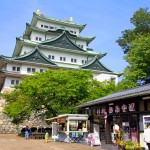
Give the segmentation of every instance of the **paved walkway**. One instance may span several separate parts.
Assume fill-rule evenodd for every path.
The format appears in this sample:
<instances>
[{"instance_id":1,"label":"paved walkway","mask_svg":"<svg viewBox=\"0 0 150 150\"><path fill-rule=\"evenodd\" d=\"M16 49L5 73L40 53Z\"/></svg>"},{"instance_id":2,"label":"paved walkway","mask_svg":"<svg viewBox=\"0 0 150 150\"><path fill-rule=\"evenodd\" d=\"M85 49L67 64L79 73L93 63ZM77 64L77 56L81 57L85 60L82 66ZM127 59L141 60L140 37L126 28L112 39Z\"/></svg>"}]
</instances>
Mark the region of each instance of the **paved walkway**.
<instances>
[{"instance_id":1,"label":"paved walkway","mask_svg":"<svg viewBox=\"0 0 150 150\"><path fill-rule=\"evenodd\" d=\"M26 140L23 138L13 134L0 134L0 150L97 150L95 149L104 150L117 150L117 148L110 144L106 144L102 142L102 146L96 146L92 147L85 144L77 143L72 143L56 142L50 141L47 143L46 144L44 139L32 139Z\"/></svg>"}]
</instances>

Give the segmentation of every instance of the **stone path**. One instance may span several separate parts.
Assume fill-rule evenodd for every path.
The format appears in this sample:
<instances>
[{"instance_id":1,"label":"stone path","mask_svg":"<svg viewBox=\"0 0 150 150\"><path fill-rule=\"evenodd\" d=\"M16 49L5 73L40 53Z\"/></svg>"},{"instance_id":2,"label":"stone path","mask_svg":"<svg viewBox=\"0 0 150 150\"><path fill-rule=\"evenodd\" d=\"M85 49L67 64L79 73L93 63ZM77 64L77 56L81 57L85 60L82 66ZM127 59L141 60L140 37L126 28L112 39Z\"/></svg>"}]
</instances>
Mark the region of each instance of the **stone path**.
<instances>
[{"instance_id":1,"label":"stone path","mask_svg":"<svg viewBox=\"0 0 150 150\"><path fill-rule=\"evenodd\" d=\"M98 146L92 147L85 144L76 143L72 143L56 142L50 141L47 143L46 144L44 139L32 139L26 140L23 138L16 135L4 134L0 134L0 150L95 150L99 149L100 150L116 150L115 146L109 145Z\"/></svg>"}]
</instances>

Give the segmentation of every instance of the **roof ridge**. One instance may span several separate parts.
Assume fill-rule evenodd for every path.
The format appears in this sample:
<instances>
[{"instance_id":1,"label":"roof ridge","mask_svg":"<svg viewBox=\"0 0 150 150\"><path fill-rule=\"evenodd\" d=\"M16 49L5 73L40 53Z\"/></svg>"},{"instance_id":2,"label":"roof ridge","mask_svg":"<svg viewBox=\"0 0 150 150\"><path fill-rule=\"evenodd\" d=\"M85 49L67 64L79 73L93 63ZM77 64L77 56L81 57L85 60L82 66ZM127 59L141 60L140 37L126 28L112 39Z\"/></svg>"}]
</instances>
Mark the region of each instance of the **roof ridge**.
<instances>
[{"instance_id":1,"label":"roof ridge","mask_svg":"<svg viewBox=\"0 0 150 150\"><path fill-rule=\"evenodd\" d=\"M69 23L69 18L68 20L55 18L53 17L49 17L42 14L38 15L38 14L34 12L33 14L37 16L43 17L43 18L51 20L60 22L65 23L76 25L81 26L86 26L86 24L78 24L70 22Z\"/></svg>"}]
</instances>

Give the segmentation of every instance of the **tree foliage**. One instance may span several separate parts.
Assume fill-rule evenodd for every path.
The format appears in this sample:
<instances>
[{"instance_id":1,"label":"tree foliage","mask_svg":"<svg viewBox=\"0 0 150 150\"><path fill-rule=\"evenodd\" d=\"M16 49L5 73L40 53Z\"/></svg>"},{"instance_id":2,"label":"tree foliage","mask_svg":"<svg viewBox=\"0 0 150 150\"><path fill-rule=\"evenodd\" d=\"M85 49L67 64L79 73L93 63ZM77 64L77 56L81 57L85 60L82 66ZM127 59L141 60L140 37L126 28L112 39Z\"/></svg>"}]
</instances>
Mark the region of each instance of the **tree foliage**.
<instances>
[{"instance_id":1,"label":"tree foliage","mask_svg":"<svg viewBox=\"0 0 150 150\"><path fill-rule=\"evenodd\" d=\"M134 13L132 18L130 18L130 22L133 24L134 28L132 29L127 29L123 31L122 32L122 36L118 38L118 40L116 41L123 50L125 54L127 54L131 46L131 43L140 35L146 35L150 33L150 12L148 12L148 8L140 8L139 10Z\"/></svg>"},{"instance_id":2,"label":"tree foliage","mask_svg":"<svg viewBox=\"0 0 150 150\"><path fill-rule=\"evenodd\" d=\"M150 13L148 12L148 8L140 8L139 10L135 12L133 16L130 20L132 24L133 24L135 28L126 30L122 32L122 37L119 38L116 42L121 46L124 51L125 57L124 55L124 59L128 62L128 66L125 69L123 73L123 79L121 83L124 87L125 88L129 88L137 86L137 81L138 81L150 76L150 63L149 59L150 55L150 43L149 45L150 39Z\"/></svg>"},{"instance_id":3,"label":"tree foliage","mask_svg":"<svg viewBox=\"0 0 150 150\"><path fill-rule=\"evenodd\" d=\"M29 118L32 112L39 114L45 115L47 117L52 117L60 114L69 113L76 113L75 107L79 104L99 97L104 96L115 91L115 86L114 82L104 82L102 83L93 79L92 72L90 71L83 71L59 70L49 70L42 73L37 73L26 78L18 85L16 85L14 90L10 93L5 94L1 95L6 99L7 104L4 110L7 115L12 118L14 123L18 123L24 120Z\"/></svg>"}]
</instances>

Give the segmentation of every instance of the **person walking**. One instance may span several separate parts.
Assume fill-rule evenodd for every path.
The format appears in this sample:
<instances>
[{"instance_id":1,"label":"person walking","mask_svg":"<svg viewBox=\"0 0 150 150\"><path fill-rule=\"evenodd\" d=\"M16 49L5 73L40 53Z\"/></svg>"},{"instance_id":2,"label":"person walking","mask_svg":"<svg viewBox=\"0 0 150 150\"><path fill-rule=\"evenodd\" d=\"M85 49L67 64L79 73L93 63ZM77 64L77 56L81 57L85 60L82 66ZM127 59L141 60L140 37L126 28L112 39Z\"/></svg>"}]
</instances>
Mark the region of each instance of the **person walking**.
<instances>
[{"instance_id":1,"label":"person walking","mask_svg":"<svg viewBox=\"0 0 150 150\"><path fill-rule=\"evenodd\" d=\"M29 130L27 125L25 128L25 139L29 139Z\"/></svg>"},{"instance_id":2,"label":"person walking","mask_svg":"<svg viewBox=\"0 0 150 150\"><path fill-rule=\"evenodd\" d=\"M144 130L144 140L146 143L148 147L148 150L150 150L150 124L148 124L147 129Z\"/></svg>"}]
</instances>

